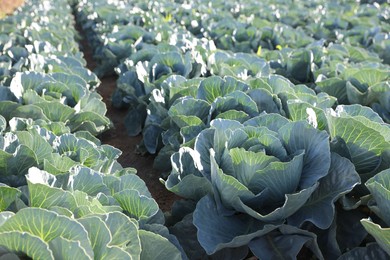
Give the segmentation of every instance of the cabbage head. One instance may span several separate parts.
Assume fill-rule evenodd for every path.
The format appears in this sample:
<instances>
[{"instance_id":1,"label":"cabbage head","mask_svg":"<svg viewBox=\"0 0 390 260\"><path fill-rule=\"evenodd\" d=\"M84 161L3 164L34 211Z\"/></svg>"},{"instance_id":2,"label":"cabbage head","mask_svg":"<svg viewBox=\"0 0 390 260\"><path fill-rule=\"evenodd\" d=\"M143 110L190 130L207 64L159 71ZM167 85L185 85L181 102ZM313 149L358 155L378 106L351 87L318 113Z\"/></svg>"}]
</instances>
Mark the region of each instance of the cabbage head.
<instances>
[{"instance_id":1,"label":"cabbage head","mask_svg":"<svg viewBox=\"0 0 390 260\"><path fill-rule=\"evenodd\" d=\"M305 244L317 257L322 258L321 252L318 248L315 234L304 228L309 225L322 229L328 229L334 220L336 200L353 189L361 181L354 166L349 160L331 151L330 137L326 131L321 131L304 121L293 122L277 114L262 114L243 123L226 119L216 119L211 122L211 127L202 131L197 137L193 148L183 147L171 157L173 169L165 184L168 189L185 198L197 201L192 223L197 227L197 239L208 255L227 249L247 247L259 258L270 259L278 254L296 256Z\"/></svg>"}]
</instances>

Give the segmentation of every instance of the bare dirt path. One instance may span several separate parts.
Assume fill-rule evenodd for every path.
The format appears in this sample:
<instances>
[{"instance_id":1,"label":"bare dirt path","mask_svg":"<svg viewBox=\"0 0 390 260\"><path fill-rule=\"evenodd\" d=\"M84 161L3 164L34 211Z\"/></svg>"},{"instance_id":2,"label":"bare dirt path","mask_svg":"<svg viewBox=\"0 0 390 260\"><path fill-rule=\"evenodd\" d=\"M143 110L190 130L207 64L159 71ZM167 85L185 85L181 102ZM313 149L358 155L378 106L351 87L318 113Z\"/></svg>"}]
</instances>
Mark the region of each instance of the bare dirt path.
<instances>
[{"instance_id":1,"label":"bare dirt path","mask_svg":"<svg viewBox=\"0 0 390 260\"><path fill-rule=\"evenodd\" d=\"M136 153L135 154L136 146L141 142L141 136L134 137L130 137L127 135L123 121L127 111L123 110L119 110L111 106L111 96L116 87L117 76L110 76L100 79L102 84L98 87L97 91L103 98L108 110L107 115L114 124L114 128L107 131L100 136L102 143L111 145L119 149L123 152L121 156L118 160L123 167L132 167L137 169L138 174L145 182L154 199L156 200L163 212L170 210L173 203L178 197L164 188L164 187L159 180L159 172L158 172L152 168L154 157L155 156L149 155L142 156ZM80 43L80 47L84 52L84 58L86 59L88 68L93 71L96 66L96 64L93 59L91 50L86 40L82 40ZM79 33L83 34L79 29Z\"/></svg>"}]
</instances>

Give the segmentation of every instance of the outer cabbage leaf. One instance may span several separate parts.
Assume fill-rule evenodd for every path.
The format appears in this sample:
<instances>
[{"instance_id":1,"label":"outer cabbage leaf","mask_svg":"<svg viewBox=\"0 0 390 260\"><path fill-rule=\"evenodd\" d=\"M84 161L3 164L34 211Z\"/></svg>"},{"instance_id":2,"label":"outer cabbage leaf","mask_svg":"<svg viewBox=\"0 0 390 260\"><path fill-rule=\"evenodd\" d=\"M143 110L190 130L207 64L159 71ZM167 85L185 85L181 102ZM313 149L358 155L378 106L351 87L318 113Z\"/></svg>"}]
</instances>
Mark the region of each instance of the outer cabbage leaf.
<instances>
[{"instance_id":1,"label":"outer cabbage leaf","mask_svg":"<svg viewBox=\"0 0 390 260\"><path fill-rule=\"evenodd\" d=\"M109 245L112 239L110 231L105 223L99 217L93 216L88 216L90 217L85 217L77 220L83 225L83 227L87 230L90 241L94 251L94 257L100 259L105 259L103 258L112 259L132 259L131 255L118 247Z\"/></svg>"},{"instance_id":2,"label":"outer cabbage leaf","mask_svg":"<svg viewBox=\"0 0 390 260\"><path fill-rule=\"evenodd\" d=\"M327 122L327 121L324 110L320 108L313 106L307 102L303 102L299 100L288 100L287 104L289 116L291 120L296 121L305 120L314 127L320 130L326 130Z\"/></svg>"},{"instance_id":3,"label":"outer cabbage leaf","mask_svg":"<svg viewBox=\"0 0 390 260\"><path fill-rule=\"evenodd\" d=\"M123 249L127 252L134 258L138 259L140 255L141 251L141 244L139 236L138 224L135 220L128 217L122 213L118 212L110 212L103 215L94 215L101 218L106 224L111 233L112 239L109 245L114 245L119 247Z\"/></svg>"},{"instance_id":4,"label":"outer cabbage leaf","mask_svg":"<svg viewBox=\"0 0 390 260\"><path fill-rule=\"evenodd\" d=\"M5 248L12 252L22 252L33 259L55 259L52 251L47 243L37 236L33 235L29 233L18 231L10 231L6 232L0 232L0 245Z\"/></svg>"},{"instance_id":5,"label":"outer cabbage leaf","mask_svg":"<svg viewBox=\"0 0 390 260\"><path fill-rule=\"evenodd\" d=\"M205 249L206 253L210 255L224 248L233 247L237 247L248 244L253 239L268 233L278 227L278 225L268 224L257 220L245 214L239 214L235 215L223 208L218 208L214 199L212 196L209 195L202 198L198 203L193 217L194 217L193 223L198 228L198 239L203 248Z\"/></svg>"},{"instance_id":6,"label":"outer cabbage leaf","mask_svg":"<svg viewBox=\"0 0 390 260\"><path fill-rule=\"evenodd\" d=\"M330 165L331 160L330 156L329 137L325 131L321 132L302 122L287 124L279 130L279 133L289 154L294 154L300 150L304 150L305 153L304 158L304 163L301 175L301 179L298 187L305 188L312 185L321 178L327 175Z\"/></svg>"},{"instance_id":7,"label":"outer cabbage leaf","mask_svg":"<svg viewBox=\"0 0 390 260\"><path fill-rule=\"evenodd\" d=\"M31 207L36 207L49 209L53 207L58 206L73 210L77 207L76 199L71 192L62 189L54 186L54 185L58 185L56 177L46 172L40 170L36 168L31 168L26 176L29 189L29 202Z\"/></svg>"},{"instance_id":8,"label":"outer cabbage leaf","mask_svg":"<svg viewBox=\"0 0 390 260\"><path fill-rule=\"evenodd\" d=\"M170 243L168 239L158 234L148 231L144 230L140 230L140 237L142 249L141 255L141 259L182 259L181 252L171 243Z\"/></svg>"},{"instance_id":9,"label":"outer cabbage leaf","mask_svg":"<svg viewBox=\"0 0 390 260\"><path fill-rule=\"evenodd\" d=\"M211 105L208 122L209 121L219 114L231 110L241 111L247 114L248 117L253 117L259 114L258 110L257 105L248 95L241 91L234 91L224 96L218 97L215 99Z\"/></svg>"},{"instance_id":10,"label":"outer cabbage leaf","mask_svg":"<svg viewBox=\"0 0 390 260\"><path fill-rule=\"evenodd\" d=\"M93 259L85 253L84 249L80 246L80 242L78 241L69 240L60 236L59 236L50 241L49 244L50 249L53 251L54 259L58 259L71 260L76 258L79 259L83 259L88 260Z\"/></svg>"},{"instance_id":11,"label":"outer cabbage leaf","mask_svg":"<svg viewBox=\"0 0 390 260\"><path fill-rule=\"evenodd\" d=\"M256 127L266 127L270 130L276 132L285 125L289 123L290 121L286 118L278 114L263 114L248 120L244 124L244 125L248 125Z\"/></svg>"},{"instance_id":12,"label":"outer cabbage leaf","mask_svg":"<svg viewBox=\"0 0 390 260\"><path fill-rule=\"evenodd\" d=\"M53 149L50 144L47 140L43 138L39 132L35 129L31 129L30 131L24 131L16 132L17 138L18 136L19 143L25 145L31 149L32 150L33 150L36 155L39 164L43 163L43 160L51 156Z\"/></svg>"},{"instance_id":13,"label":"outer cabbage leaf","mask_svg":"<svg viewBox=\"0 0 390 260\"><path fill-rule=\"evenodd\" d=\"M119 203L122 208L128 213L130 217L134 217L139 221L148 221L159 212L159 207L155 200L146 196L140 194L137 190L132 190L126 189L121 191L114 194L113 196Z\"/></svg>"},{"instance_id":14,"label":"outer cabbage leaf","mask_svg":"<svg viewBox=\"0 0 390 260\"><path fill-rule=\"evenodd\" d=\"M47 81L52 80L52 78L48 75L32 72L17 72L11 81L10 88L11 91L19 101L21 99L24 92L29 89L33 89L40 84Z\"/></svg>"},{"instance_id":15,"label":"outer cabbage leaf","mask_svg":"<svg viewBox=\"0 0 390 260\"><path fill-rule=\"evenodd\" d=\"M111 194L114 194L123 190L128 189L133 190L137 190L140 194L148 197L152 197L145 183L140 177L135 174L134 174L128 173L130 174L125 174L119 177L117 177L109 175L103 177L103 181L107 186L110 190Z\"/></svg>"},{"instance_id":16,"label":"outer cabbage leaf","mask_svg":"<svg viewBox=\"0 0 390 260\"><path fill-rule=\"evenodd\" d=\"M249 246L251 250L258 258L263 259L272 259L276 258L281 257L285 259L296 259L302 248L304 246L310 249L319 259L323 259L322 254L318 246L316 239L317 238L315 234L295 227L293 226L283 225L265 235L261 237L255 239L250 242Z\"/></svg>"},{"instance_id":17,"label":"outer cabbage leaf","mask_svg":"<svg viewBox=\"0 0 390 260\"><path fill-rule=\"evenodd\" d=\"M0 212L1 212L5 210L14 202L16 198L21 196L21 194L20 190L8 186L4 184L0 183Z\"/></svg>"},{"instance_id":18,"label":"outer cabbage leaf","mask_svg":"<svg viewBox=\"0 0 390 260\"><path fill-rule=\"evenodd\" d=\"M318 187L313 193L304 206L299 209L300 210L288 219L288 224L300 227L306 221L310 221L320 228L325 229L329 228L334 218L335 212L335 208L334 204L336 200L353 189L354 186L360 183L360 179L359 176L355 170L353 165L349 160L338 155L339 154L331 153L331 163L328 174L320 180L320 183Z\"/></svg>"},{"instance_id":19,"label":"outer cabbage leaf","mask_svg":"<svg viewBox=\"0 0 390 260\"><path fill-rule=\"evenodd\" d=\"M210 182L205 179L202 175L199 167L202 167L200 163L200 158L199 154L195 151L187 147L183 147L176 153L171 156L172 169L171 173L165 183L164 183L167 189L182 197L195 200L198 200L211 191L211 186Z\"/></svg>"},{"instance_id":20,"label":"outer cabbage leaf","mask_svg":"<svg viewBox=\"0 0 390 260\"><path fill-rule=\"evenodd\" d=\"M147 224L143 226L143 230L152 232L156 234L157 235L159 235L166 239L173 245L181 252L181 256L183 260L187 260L188 259L185 252L184 251L177 238L173 235L169 233L169 229L165 226L160 224L153 223L155 224Z\"/></svg>"},{"instance_id":21,"label":"outer cabbage leaf","mask_svg":"<svg viewBox=\"0 0 390 260\"><path fill-rule=\"evenodd\" d=\"M15 215L16 214L10 211L3 211L1 212L0 213L0 226L4 224L9 218Z\"/></svg>"},{"instance_id":22,"label":"outer cabbage leaf","mask_svg":"<svg viewBox=\"0 0 390 260\"><path fill-rule=\"evenodd\" d=\"M5 232L10 232L15 231L26 232L41 239L46 242L49 242L57 237L62 237L66 239L80 242L79 246L84 249L85 252L88 256L93 257L93 253L87 233L81 224L76 221L69 218L44 209L36 208L26 208L21 210L16 214L5 222L0 228L0 233Z\"/></svg>"},{"instance_id":23,"label":"outer cabbage leaf","mask_svg":"<svg viewBox=\"0 0 390 260\"><path fill-rule=\"evenodd\" d=\"M386 222L386 224L390 226L390 168L379 173L367 181L365 184L370 191L376 204L371 203L369 205L376 213L379 216Z\"/></svg>"},{"instance_id":24,"label":"outer cabbage leaf","mask_svg":"<svg viewBox=\"0 0 390 260\"><path fill-rule=\"evenodd\" d=\"M0 101L0 110L2 111L1 114L6 120L7 121L11 120L13 111L14 111L19 107L21 107L21 105L12 101Z\"/></svg>"},{"instance_id":25,"label":"outer cabbage leaf","mask_svg":"<svg viewBox=\"0 0 390 260\"><path fill-rule=\"evenodd\" d=\"M0 182L7 184L11 186L20 186L25 184L25 179L23 175L27 174L28 169L31 167L38 166L37 158L35 152L28 147L24 145L19 145L13 154L10 154L1 150L0 151L0 171L1 173L0 178Z\"/></svg>"},{"instance_id":26,"label":"outer cabbage leaf","mask_svg":"<svg viewBox=\"0 0 390 260\"><path fill-rule=\"evenodd\" d=\"M372 222L368 219L362 219L361 222L364 227L368 232L368 233L372 235L383 250L387 252L390 256L390 228L383 228L379 225Z\"/></svg>"},{"instance_id":27,"label":"outer cabbage leaf","mask_svg":"<svg viewBox=\"0 0 390 260\"><path fill-rule=\"evenodd\" d=\"M332 96L337 97L338 103L341 104L349 104L346 88L346 80L341 79L337 77L333 77L328 79L326 79L315 83L317 84L316 89L318 89Z\"/></svg>"},{"instance_id":28,"label":"outer cabbage leaf","mask_svg":"<svg viewBox=\"0 0 390 260\"><path fill-rule=\"evenodd\" d=\"M55 101L54 101L49 102L35 103L36 106L41 108L44 114L48 119L49 121L56 122L66 122L72 118L75 112L74 109Z\"/></svg>"},{"instance_id":29,"label":"outer cabbage leaf","mask_svg":"<svg viewBox=\"0 0 390 260\"><path fill-rule=\"evenodd\" d=\"M210 107L210 106L206 101L199 99L190 98L186 97L188 98L183 98L176 101L174 105L169 108L168 114L180 128L189 125L196 125L187 123L189 122L182 123L183 120L179 120L184 116L188 116L186 117L192 116L196 118L201 119L196 123L198 124L206 120Z\"/></svg>"},{"instance_id":30,"label":"outer cabbage leaf","mask_svg":"<svg viewBox=\"0 0 390 260\"><path fill-rule=\"evenodd\" d=\"M343 109L342 105L335 111L339 114L335 115L328 114L327 116L328 120L329 132L332 138L342 138L345 142L352 161L356 169L359 174L370 173L372 174L380 165L382 163L388 164L387 155L389 148L390 129L382 124L374 122L363 116L357 116L353 117L344 115L342 113Z\"/></svg>"},{"instance_id":31,"label":"outer cabbage leaf","mask_svg":"<svg viewBox=\"0 0 390 260\"><path fill-rule=\"evenodd\" d=\"M374 259L386 259L388 256L386 252L376 243L371 243L364 247L357 247L352 249L344 254L337 259L340 260L349 260L362 259L369 256L373 258Z\"/></svg>"},{"instance_id":32,"label":"outer cabbage leaf","mask_svg":"<svg viewBox=\"0 0 390 260\"><path fill-rule=\"evenodd\" d=\"M248 88L248 86L242 82L236 81L235 83L234 80L224 81L221 77L216 76L212 77L209 77L202 81L198 89L197 98L202 99L208 102L208 103L212 103L217 97L222 97L236 90L240 90L245 92Z\"/></svg>"},{"instance_id":33,"label":"outer cabbage leaf","mask_svg":"<svg viewBox=\"0 0 390 260\"><path fill-rule=\"evenodd\" d=\"M75 190L82 191L91 196L96 196L99 192L109 194L109 190L103 182L103 178L101 173L94 171L89 168L85 167L80 167L76 167L72 169L72 174L69 178L69 180L67 185L67 189L73 191Z\"/></svg>"},{"instance_id":34,"label":"outer cabbage leaf","mask_svg":"<svg viewBox=\"0 0 390 260\"><path fill-rule=\"evenodd\" d=\"M252 89L247 93L256 104L260 113L262 112L271 113L277 113L277 114L281 113L281 107L280 100L276 97L278 96L271 94L270 90L264 89Z\"/></svg>"}]
</instances>

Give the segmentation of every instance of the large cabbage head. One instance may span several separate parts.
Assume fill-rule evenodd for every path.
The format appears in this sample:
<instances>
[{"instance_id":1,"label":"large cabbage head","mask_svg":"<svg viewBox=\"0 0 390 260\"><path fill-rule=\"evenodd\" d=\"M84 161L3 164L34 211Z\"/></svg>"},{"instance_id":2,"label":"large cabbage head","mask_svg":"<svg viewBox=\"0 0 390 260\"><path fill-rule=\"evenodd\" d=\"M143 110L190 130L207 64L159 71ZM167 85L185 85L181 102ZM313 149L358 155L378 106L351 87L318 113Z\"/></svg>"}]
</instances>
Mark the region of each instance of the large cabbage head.
<instances>
[{"instance_id":1,"label":"large cabbage head","mask_svg":"<svg viewBox=\"0 0 390 260\"><path fill-rule=\"evenodd\" d=\"M352 189L360 180L353 165L349 160L331 152L329 136L326 131L318 130L305 121L293 122L276 114L260 115L242 124L234 120L218 119L211 122L211 127L202 131L196 138L194 149L184 148L172 156L173 171L166 183L167 188L187 198L198 199L193 221L198 230L198 240L209 255L223 248L248 245L254 253L258 244L253 244L253 239L261 237L273 230L285 225L299 229L307 221L323 229L329 228L333 220L335 200Z\"/></svg>"}]
</instances>

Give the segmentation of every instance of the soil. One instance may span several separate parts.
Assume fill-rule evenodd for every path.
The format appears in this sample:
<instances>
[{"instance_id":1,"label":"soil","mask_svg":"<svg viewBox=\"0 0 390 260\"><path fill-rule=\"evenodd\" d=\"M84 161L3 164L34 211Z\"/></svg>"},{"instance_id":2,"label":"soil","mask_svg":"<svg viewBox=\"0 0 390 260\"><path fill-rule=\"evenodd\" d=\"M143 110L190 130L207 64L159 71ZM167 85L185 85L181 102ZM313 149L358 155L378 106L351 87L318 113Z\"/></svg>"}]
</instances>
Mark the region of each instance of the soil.
<instances>
[{"instance_id":1,"label":"soil","mask_svg":"<svg viewBox=\"0 0 390 260\"><path fill-rule=\"evenodd\" d=\"M0 19L6 15L9 14L11 14L14 10L15 9L24 3L24 0L1 0L0 3Z\"/></svg>"},{"instance_id":2,"label":"soil","mask_svg":"<svg viewBox=\"0 0 390 260\"><path fill-rule=\"evenodd\" d=\"M108 76L100 79L102 84L97 88L97 92L102 96L107 108L107 115L113 123L115 127L103 133L99 138L102 142L102 143L111 145L119 149L123 152L118 161L123 167L132 167L137 169L137 175L143 179L152 195L162 211L170 211L173 202L179 198L176 195L168 191L165 187L159 180L160 173L152 168L155 156L149 154L147 155L141 155L136 153L136 146L140 143L142 136L131 137L127 135L123 121L127 111L114 108L111 104L111 96L116 87L117 76ZM92 51L87 41L84 38L80 43L81 50L84 52L84 58L86 59L88 68L93 71L96 67L96 63L92 57ZM82 31L79 31L82 37Z\"/></svg>"}]
</instances>

